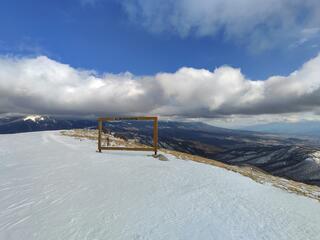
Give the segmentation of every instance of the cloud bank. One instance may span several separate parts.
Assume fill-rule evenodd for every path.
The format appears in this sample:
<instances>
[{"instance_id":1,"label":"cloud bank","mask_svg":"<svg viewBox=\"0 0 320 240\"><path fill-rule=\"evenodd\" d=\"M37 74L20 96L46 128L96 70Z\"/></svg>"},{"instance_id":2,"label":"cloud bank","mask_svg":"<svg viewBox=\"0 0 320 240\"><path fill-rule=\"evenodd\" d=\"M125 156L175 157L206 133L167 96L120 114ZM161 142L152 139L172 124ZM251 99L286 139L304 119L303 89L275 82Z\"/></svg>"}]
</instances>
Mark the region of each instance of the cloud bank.
<instances>
[{"instance_id":1,"label":"cloud bank","mask_svg":"<svg viewBox=\"0 0 320 240\"><path fill-rule=\"evenodd\" d=\"M234 39L258 50L262 50L280 44L288 44L288 41L295 45L299 45L317 36L320 28L320 0L270 0L266 1L262 0L162 0L125 0L120 2L124 8L129 18L134 22L142 26L151 32L171 32L176 33L183 37L190 35L203 36L213 36L220 32L223 33L226 39Z\"/></svg>"},{"instance_id":2,"label":"cloud bank","mask_svg":"<svg viewBox=\"0 0 320 240\"><path fill-rule=\"evenodd\" d=\"M129 73L113 74L108 73L100 75L92 71L76 69L43 56L32 58L22 58L0 57L0 112L10 112L52 114L84 115L95 114L99 115L112 114L122 115L141 114L158 114L162 116L205 117L222 117L236 114L243 115L277 114L290 113L312 112L316 114L320 112L320 54L304 64L301 68L287 76L273 76L264 80L250 80L238 69L227 66L222 66L211 71L204 69L182 68L173 73L159 73L153 76L135 76Z\"/></svg>"}]
</instances>

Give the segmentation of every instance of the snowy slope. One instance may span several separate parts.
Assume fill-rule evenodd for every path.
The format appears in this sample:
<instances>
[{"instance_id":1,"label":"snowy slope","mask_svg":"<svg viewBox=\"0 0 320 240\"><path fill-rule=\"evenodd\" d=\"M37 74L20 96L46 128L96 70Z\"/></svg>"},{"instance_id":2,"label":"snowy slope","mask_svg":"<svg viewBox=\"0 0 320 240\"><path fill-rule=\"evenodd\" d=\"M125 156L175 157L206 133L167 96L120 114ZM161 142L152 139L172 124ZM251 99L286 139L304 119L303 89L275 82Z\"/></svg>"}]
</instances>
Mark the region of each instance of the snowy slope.
<instances>
[{"instance_id":1,"label":"snowy slope","mask_svg":"<svg viewBox=\"0 0 320 240\"><path fill-rule=\"evenodd\" d=\"M161 161L148 156L151 153L139 152L113 152L95 153L96 143L88 140L82 141L61 135L57 132L37 132L21 134L0 135L0 239L147 239L305 239L320 239L320 203L315 200L289 193L271 186L259 184L248 178L227 170L191 161L178 160L168 154L169 161Z\"/></svg>"}]
</instances>

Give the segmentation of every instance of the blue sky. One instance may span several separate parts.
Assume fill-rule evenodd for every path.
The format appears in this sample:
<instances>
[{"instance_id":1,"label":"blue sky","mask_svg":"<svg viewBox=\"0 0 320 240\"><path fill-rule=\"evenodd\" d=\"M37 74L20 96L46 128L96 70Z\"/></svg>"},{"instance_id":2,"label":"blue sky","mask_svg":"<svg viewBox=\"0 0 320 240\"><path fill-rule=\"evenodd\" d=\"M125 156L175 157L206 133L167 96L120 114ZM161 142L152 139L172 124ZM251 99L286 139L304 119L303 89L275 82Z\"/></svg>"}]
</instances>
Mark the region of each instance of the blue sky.
<instances>
[{"instance_id":1,"label":"blue sky","mask_svg":"<svg viewBox=\"0 0 320 240\"><path fill-rule=\"evenodd\" d=\"M222 29L213 36L200 36L190 35L182 37L169 31L155 33L148 31L140 25L130 20L124 6L118 1L107 0L93 1L68 0L64 1L34 1L2 0L0 10L0 54L27 55L36 55L43 54L60 62L66 63L78 68L91 69L101 72L111 72L116 73L128 71L138 75L148 75L160 72L174 72L179 68L185 66L197 68L213 69L222 65L228 65L238 68L250 79L264 79L272 75L286 75L295 70L318 53L320 47L311 41L296 47L290 47L288 43L265 50L251 49L246 41L242 42L237 39L229 39L225 37Z\"/></svg>"},{"instance_id":2,"label":"blue sky","mask_svg":"<svg viewBox=\"0 0 320 240\"><path fill-rule=\"evenodd\" d=\"M0 10L0 113L12 112L46 114L101 115L157 114L164 117L203 118L218 124L284 121L320 120L320 0L293 1L289 0L271 0L267 1L247 0L84 0L30 1L2 0Z\"/></svg>"}]
</instances>

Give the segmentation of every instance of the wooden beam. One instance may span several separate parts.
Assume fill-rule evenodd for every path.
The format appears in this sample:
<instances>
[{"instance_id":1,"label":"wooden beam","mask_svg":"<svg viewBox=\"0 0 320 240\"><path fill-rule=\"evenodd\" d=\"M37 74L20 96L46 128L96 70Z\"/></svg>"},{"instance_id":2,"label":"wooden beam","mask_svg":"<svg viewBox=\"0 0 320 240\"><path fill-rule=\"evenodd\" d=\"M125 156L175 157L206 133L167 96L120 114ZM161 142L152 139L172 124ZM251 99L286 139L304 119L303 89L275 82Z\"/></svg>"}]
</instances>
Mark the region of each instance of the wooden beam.
<instances>
[{"instance_id":1,"label":"wooden beam","mask_svg":"<svg viewBox=\"0 0 320 240\"><path fill-rule=\"evenodd\" d=\"M124 147L101 147L101 150L121 150L136 151L154 151L154 148L151 147L147 148L140 148L136 147L138 148Z\"/></svg>"},{"instance_id":2,"label":"wooden beam","mask_svg":"<svg viewBox=\"0 0 320 240\"><path fill-rule=\"evenodd\" d=\"M113 121L130 120L153 120L157 119L157 117L139 116L135 117L104 117L98 118L98 121Z\"/></svg>"},{"instance_id":3,"label":"wooden beam","mask_svg":"<svg viewBox=\"0 0 320 240\"><path fill-rule=\"evenodd\" d=\"M153 125L153 146L155 154L156 155L157 155L158 145L158 119L157 116L154 120Z\"/></svg>"},{"instance_id":4,"label":"wooden beam","mask_svg":"<svg viewBox=\"0 0 320 240\"><path fill-rule=\"evenodd\" d=\"M101 138L102 126L102 122L100 119L98 122L98 151L101 152Z\"/></svg>"}]
</instances>

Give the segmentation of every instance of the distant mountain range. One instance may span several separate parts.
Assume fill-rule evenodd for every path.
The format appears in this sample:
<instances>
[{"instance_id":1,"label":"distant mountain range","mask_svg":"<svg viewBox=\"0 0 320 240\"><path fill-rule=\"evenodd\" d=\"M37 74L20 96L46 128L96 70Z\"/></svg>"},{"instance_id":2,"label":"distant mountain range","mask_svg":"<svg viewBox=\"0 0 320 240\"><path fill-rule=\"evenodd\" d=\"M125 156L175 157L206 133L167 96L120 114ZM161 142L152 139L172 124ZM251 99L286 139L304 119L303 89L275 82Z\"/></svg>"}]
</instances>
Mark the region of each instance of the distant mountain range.
<instances>
[{"instance_id":1,"label":"distant mountain range","mask_svg":"<svg viewBox=\"0 0 320 240\"><path fill-rule=\"evenodd\" d=\"M66 119L46 116L34 115L28 115L26 116L6 116L0 117L0 134L11 133L29 132L34 131L55 130L80 128L91 127L96 125L96 121L92 120L76 119Z\"/></svg>"},{"instance_id":2,"label":"distant mountain range","mask_svg":"<svg viewBox=\"0 0 320 240\"><path fill-rule=\"evenodd\" d=\"M320 152L319 143L312 140L295 138L291 137L282 137L275 135L244 130L234 130L216 127L198 122L185 122L159 121L159 143L160 147L179 151L201 156L221 161L226 163L238 165L249 165L260 169L275 175L303 182L320 186ZM8 116L0 118L0 133L13 133L34 131L85 128L96 128L97 124L96 120L72 119L67 119L44 116L30 115L32 116ZM148 145L152 144L152 126L151 122L120 121L107 123L106 128L126 138L133 138L143 143Z\"/></svg>"},{"instance_id":3,"label":"distant mountain range","mask_svg":"<svg viewBox=\"0 0 320 240\"><path fill-rule=\"evenodd\" d=\"M309 137L320 138L320 122L316 121L303 121L299 122L280 122L264 124L256 125L251 126L242 128L242 129L246 130L255 131L285 135L289 135L303 137Z\"/></svg>"}]
</instances>

